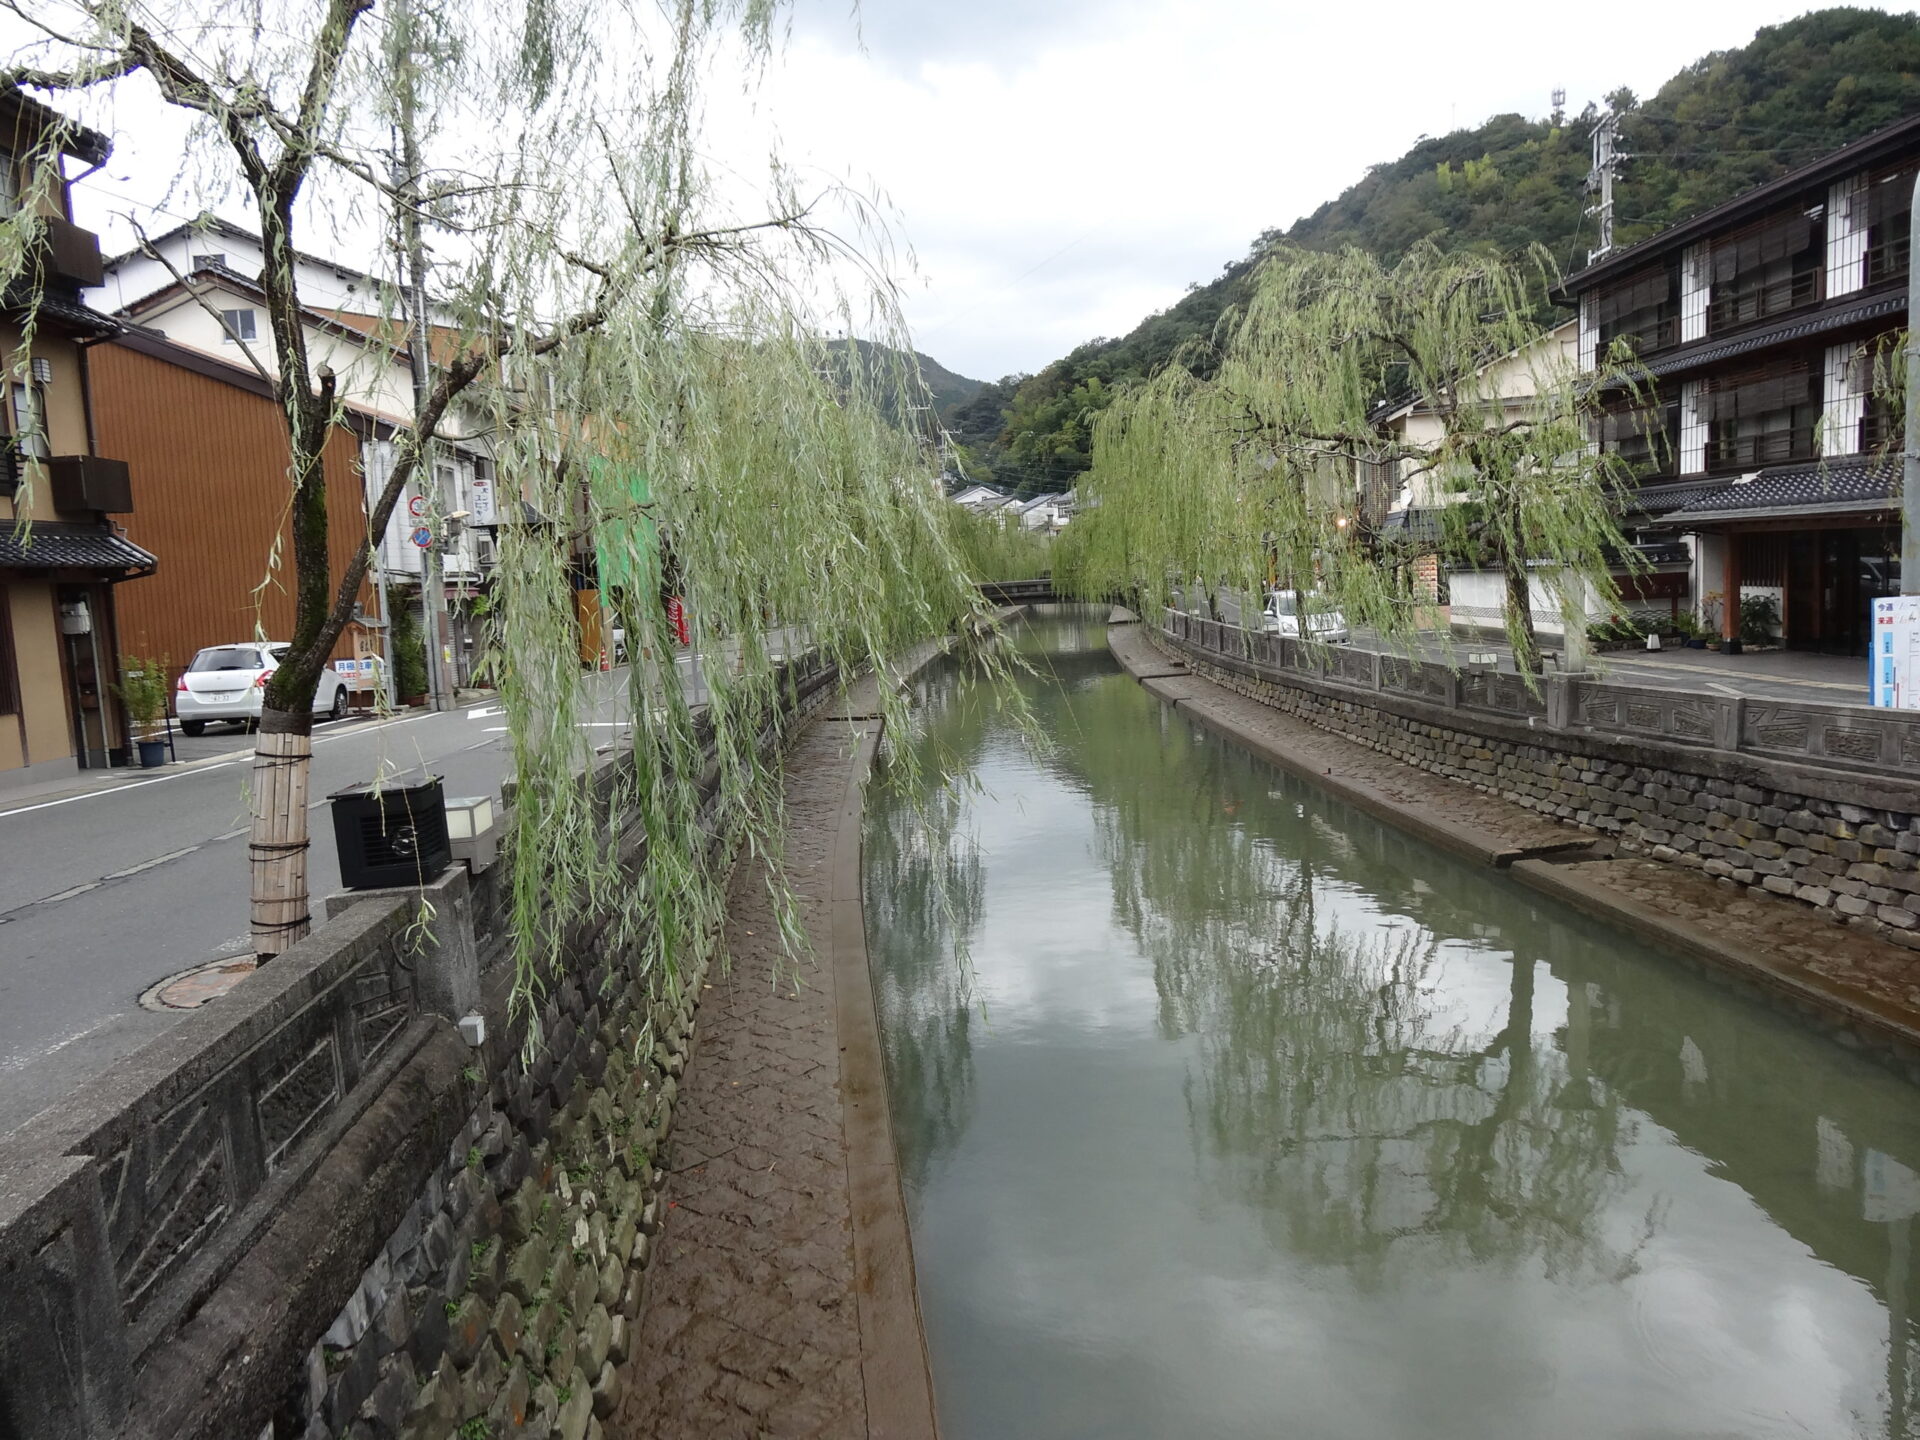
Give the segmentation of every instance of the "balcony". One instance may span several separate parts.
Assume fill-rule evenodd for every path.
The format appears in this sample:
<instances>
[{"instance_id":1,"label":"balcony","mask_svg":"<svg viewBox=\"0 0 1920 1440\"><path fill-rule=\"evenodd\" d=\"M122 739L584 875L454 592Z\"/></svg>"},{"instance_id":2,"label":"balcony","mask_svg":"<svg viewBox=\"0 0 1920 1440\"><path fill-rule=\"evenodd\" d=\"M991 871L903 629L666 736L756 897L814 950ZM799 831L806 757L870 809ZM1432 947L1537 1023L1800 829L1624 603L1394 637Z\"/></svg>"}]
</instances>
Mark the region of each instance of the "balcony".
<instances>
[{"instance_id":1,"label":"balcony","mask_svg":"<svg viewBox=\"0 0 1920 1440\"><path fill-rule=\"evenodd\" d=\"M1603 327L1600 337L1600 351L1604 355L1614 343L1623 343L1636 358L1643 358L1678 345L1680 341L1680 320L1678 314L1629 323L1610 333Z\"/></svg>"},{"instance_id":2,"label":"balcony","mask_svg":"<svg viewBox=\"0 0 1920 1440\"><path fill-rule=\"evenodd\" d=\"M1707 447L1708 470L1749 470L1771 465L1814 459L1816 455L1813 427L1806 427L1740 437L1717 437Z\"/></svg>"},{"instance_id":3,"label":"balcony","mask_svg":"<svg viewBox=\"0 0 1920 1440\"><path fill-rule=\"evenodd\" d=\"M1899 236L1869 247L1866 253L1866 286L1872 287L1906 278L1910 261L1910 236Z\"/></svg>"},{"instance_id":4,"label":"balcony","mask_svg":"<svg viewBox=\"0 0 1920 1440\"><path fill-rule=\"evenodd\" d=\"M1821 271L1810 269L1771 282L1736 285L1725 293L1715 293L1709 308L1709 332L1713 333L1759 321L1813 303L1819 299Z\"/></svg>"}]
</instances>

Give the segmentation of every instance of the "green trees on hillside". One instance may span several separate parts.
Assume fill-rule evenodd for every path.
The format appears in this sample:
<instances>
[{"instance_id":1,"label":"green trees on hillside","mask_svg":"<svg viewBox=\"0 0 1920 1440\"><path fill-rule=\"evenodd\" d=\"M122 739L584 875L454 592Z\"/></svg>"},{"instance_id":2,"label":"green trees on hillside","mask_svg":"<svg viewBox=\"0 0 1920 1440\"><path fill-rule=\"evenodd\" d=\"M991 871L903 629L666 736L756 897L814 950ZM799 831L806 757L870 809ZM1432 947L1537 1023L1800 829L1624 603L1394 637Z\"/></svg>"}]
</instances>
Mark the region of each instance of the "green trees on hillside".
<instances>
[{"instance_id":1,"label":"green trees on hillside","mask_svg":"<svg viewBox=\"0 0 1920 1440\"><path fill-rule=\"evenodd\" d=\"M1204 375L1213 362L1208 350L1221 318L1247 302L1254 263L1281 245L1331 253L1352 245L1392 264L1424 241L1449 249L1512 255L1541 244L1563 270L1579 269L1593 240L1593 221L1583 216L1582 182L1590 162L1588 133L1597 108L1537 120L1509 113L1443 137L1423 138L1397 160L1375 166L1353 187L1285 230L1271 230L1257 238L1248 255L1124 337L1092 341L1023 381L1008 404L1002 432L968 447L995 474L1028 490L1060 488L1092 462L1089 422L1120 388L1153 374L1185 346L1187 366ZM1837 7L1760 30L1746 47L1712 53L1681 71L1644 102L1622 89L1606 99L1623 112L1622 145L1633 156L1618 190L1617 240L1629 244L1920 109L1920 18Z\"/></svg>"}]
</instances>

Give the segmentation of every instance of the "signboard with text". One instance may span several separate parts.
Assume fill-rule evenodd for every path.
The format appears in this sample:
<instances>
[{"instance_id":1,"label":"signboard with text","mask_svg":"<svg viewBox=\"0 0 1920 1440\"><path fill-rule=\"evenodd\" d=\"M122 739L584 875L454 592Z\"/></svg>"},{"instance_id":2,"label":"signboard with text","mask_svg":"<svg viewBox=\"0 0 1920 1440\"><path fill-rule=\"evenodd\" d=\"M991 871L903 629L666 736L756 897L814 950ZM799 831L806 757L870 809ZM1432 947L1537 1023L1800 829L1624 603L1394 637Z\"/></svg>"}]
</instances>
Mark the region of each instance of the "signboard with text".
<instances>
[{"instance_id":1,"label":"signboard with text","mask_svg":"<svg viewBox=\"0 0 1920 1440\"><path fill-rule=\"evenodd\" d=\"M1870 660L1870 688L1874 707L1920 709L1920 596L1893 596L1874 599Z\"/></svg>"}]
</instances>

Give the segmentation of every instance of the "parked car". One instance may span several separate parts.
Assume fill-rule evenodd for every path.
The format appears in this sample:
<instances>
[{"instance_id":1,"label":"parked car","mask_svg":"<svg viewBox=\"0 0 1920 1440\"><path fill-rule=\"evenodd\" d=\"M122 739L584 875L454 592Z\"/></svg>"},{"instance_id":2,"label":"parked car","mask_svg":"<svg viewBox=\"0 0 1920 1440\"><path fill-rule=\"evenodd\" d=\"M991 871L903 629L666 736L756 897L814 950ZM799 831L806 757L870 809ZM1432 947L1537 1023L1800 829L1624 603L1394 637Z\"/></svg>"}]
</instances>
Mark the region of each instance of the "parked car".
<instances>
[{"instance_id":1,"label":"parked car","mask_svg":"<svg viewBox=\"0 0 1920 1440\"><path fill-rule=\"evenodd\" d=\"M176 686L174 710L184 734L199 736L211 721L233 721L250 728L259 723L267 683L289 648L284 643L246 643L206 647L195 654ZM318 682L312 704L313 714L339 720L348 709L348 687L343 677L329 667Z\"/></svg>"},{"instance_id":2,"label":"parked car","mask_svg":"<svg viewBox=\"0 0 1920 1440\"><path fill-rule=\"evenodd\" d=\"M1306 637L1329 643L1348 643L1351 632L1343 615L1324 597L1308 591L1304 596L1294 590L1275 590L1268 593L1262 617L1262 627L1265 631L1295 638Z\"/></svg>"}]
</instances>

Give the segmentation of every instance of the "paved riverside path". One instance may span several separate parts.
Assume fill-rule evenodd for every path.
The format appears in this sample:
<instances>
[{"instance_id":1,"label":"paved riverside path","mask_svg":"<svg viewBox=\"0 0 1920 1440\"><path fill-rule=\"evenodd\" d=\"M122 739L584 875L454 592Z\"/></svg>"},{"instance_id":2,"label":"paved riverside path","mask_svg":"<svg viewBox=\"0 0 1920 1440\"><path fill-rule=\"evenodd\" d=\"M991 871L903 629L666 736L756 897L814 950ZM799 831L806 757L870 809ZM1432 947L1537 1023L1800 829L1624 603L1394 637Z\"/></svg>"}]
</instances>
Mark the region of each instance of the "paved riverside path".
<instances>
[{"instance_id":1,"label":"paved riverside path","mask_svg":"<svg viewBox=\"0 0 1920 1440\"><path fill-rule=\"evenodd\" d=\"M1189 673L1176 654L1157 648L1143 625L1115 623L1107 632L1114 655L1153 693L1199 721L1389 822L1463 855L1506 864L1516 880L1613 921L1716 970L1731 972L1790 1003L1809 1001L1844 1028L1867 1029L1899 1046L1909 1074L1920 1082L1920 954L1837 922L1836 914L1733 885L1692 868L1613 852L1612 843L1455 779L1433 774ZM1544 855L1580 842L1594 842L1597 858L1524 858L1530 850Z\"/></svg>"},{"instance_id":2,"label":"paved riverside path","mask_svg":"<svg viewBox=\"0 0 1920 1440\"><path fill-rule=\"evenodd\" d=\"M731 964L708 974L666 1164L670 1205L649 1278L626 1399L607 1424L609 1440L756 1440L760 1435L928 1440L935 1435L931 1391L888 1118L859 907L860 791L879 726L830 717L816 720L797 741L786 762L787 874L813 954L797 960L782 954L763 862L745 859L732 877L726 945ZM856 691L836 713L866 714Z\"/></svg>"}]
</instances>

